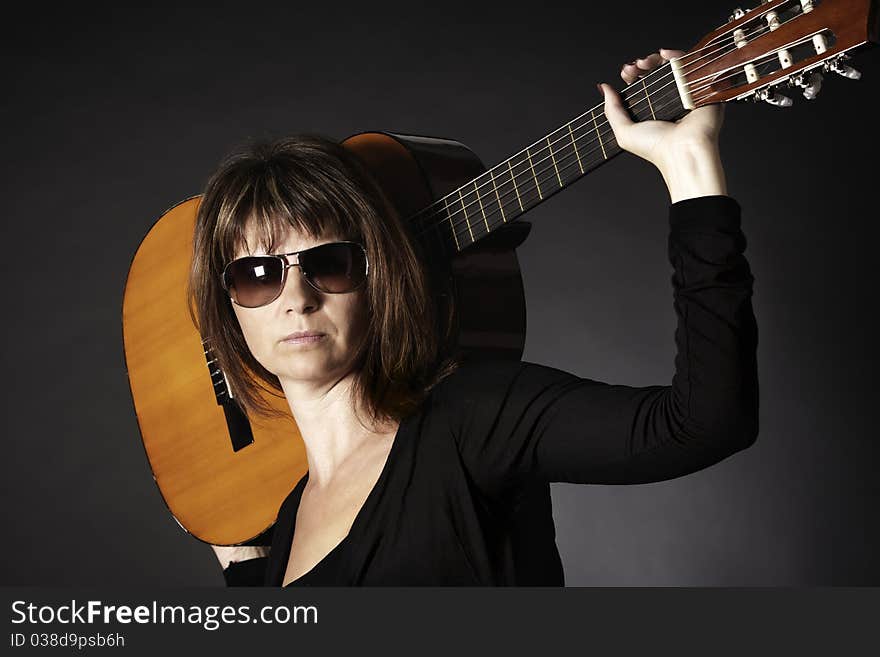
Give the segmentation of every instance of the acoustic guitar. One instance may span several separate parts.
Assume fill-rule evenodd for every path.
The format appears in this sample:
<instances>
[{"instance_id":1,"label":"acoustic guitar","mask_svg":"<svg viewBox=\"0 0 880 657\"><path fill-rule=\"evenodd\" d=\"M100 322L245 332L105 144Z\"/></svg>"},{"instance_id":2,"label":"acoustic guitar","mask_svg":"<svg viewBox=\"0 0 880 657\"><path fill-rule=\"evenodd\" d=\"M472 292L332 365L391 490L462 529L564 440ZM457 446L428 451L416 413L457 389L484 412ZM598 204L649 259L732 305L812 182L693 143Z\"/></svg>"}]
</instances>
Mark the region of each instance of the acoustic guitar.
<instances>
[{"instance_id":1,"label":"acoustic guitar","mask_svg":"<svg viewBox=\"0 0 880 657\"><path fill-rule=\"evenodd\" d=\"M126 282L123 306L124 348L130 387L145 451L155 480L171 514L186 531L203 541L224 546L258 542L273 525L280 504L308 468L301 437L283 399L266 397L268 402L288 416L271 420L247 417L239 408L223 374L212 359L210 336L201 336L190 319L186 289L199 196L173 206L157 220L135 253ZM530 225L518 220L523 214L621 153L600 105L586 111L488 170L466 146L449 139L376 132L356 134L342 143L366 163L431 261L445 264L433 269L438 293L454 311L448 324L449 348L468 358L487 354L519 359L523 349L526 321L524 297L515 250L528 234ZM854 79L860 76L848 63L851 51L878 41L878 0L772 0L750 10L737 9L726 24L705 35L686 55L666 63L624 89L621 95L635 120L677 120L694 108L714 103L750 100L785 107L793 102L781 90L799 90L810 100L819 92L825 72Z\"/></svg>"}]
</instances>

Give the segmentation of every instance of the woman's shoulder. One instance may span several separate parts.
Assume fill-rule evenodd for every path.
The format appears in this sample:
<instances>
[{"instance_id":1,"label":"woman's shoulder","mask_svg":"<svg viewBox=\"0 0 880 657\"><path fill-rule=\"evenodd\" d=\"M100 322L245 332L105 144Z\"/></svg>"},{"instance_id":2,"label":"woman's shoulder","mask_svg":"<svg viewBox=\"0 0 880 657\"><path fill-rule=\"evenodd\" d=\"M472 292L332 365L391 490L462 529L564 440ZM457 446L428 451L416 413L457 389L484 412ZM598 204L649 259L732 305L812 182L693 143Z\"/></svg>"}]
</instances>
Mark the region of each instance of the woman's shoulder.
<instances>
[{"instance_id":1,"label":"woman's shoulder","mask_svg":"<svg viewBox=\"0 0 880 657\"><path fill-rule=\"evenodd\" d=\"M488 384L508 381L515 376L527 363L517 359L489 358L474 358L459 362L438 381L431 391L436 396L459 395L464 392L482 389Z\"/></svg>"},{"instance_id":2,"label":"woman's shoulder","mask_svg":"<svg viewBox=\"0 0 880 657\"><path fill-rule=\"evenodd\" d=\"M493 399L501 402L512 394L523 393L535 388L545 388L546 386L580 379L571 373L551 367L517 359L493 358L478 358L462 362L436 384L431 393L435 401L444 404L490 403Z\"/></svg>"}]
</instances>

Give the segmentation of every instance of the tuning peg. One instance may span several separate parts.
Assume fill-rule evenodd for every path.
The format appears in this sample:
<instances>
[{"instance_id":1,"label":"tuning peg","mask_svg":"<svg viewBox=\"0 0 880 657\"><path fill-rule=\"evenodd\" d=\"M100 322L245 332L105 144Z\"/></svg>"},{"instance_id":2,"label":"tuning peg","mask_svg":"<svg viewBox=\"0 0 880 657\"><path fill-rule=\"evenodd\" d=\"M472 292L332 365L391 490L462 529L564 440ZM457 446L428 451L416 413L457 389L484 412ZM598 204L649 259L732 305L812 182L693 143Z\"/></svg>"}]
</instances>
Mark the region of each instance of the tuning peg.
<instances>
[{"instance_id":1,"label":"tuning peg","mask_svg":"<svg viewBox=\"0 0 880 657\"><path fill-rule=\"evenodd\" d=\"M788 107L792 105L792 100L790 98L778 93L771 92L770 88L764 88L755 92L755 100L761 100L778 107Z\"/></svg>"},{"instance_id":2,"label":"tuning peg","mask_svg":"<svg viewBox=\"0 0 880 657\"><path fill-rule=\"evenodd\" d=\"M804 97L809 100L815 99L818 95L821 89L823 78L822 74L815 70L806 81L802 72L790 78L790 85L802 88Z\"/></svg>"},{"instance_id":3,"label":"tuning peg","mask_svg":"<svg viewBox=\"0 0 880 657\"><path fill-rule=\"evenodd\" d=\"M857 70L847 65L835 62L831 67L831 70L847 78L852 79L860 79L861 73Z\"/></svg>"},{"instance_id":4,"label":"tuning peg","mask_svg":"<svg viewBox=\"0 0 880 657\"><path fill-rule=\"evenodd\" d=\"M843 63L845 56L841 54L841 56L825 62L825 70L830 70L844 77L855 80L860 79L861 73L857 70Z\"/></svg>"}]
</instances>

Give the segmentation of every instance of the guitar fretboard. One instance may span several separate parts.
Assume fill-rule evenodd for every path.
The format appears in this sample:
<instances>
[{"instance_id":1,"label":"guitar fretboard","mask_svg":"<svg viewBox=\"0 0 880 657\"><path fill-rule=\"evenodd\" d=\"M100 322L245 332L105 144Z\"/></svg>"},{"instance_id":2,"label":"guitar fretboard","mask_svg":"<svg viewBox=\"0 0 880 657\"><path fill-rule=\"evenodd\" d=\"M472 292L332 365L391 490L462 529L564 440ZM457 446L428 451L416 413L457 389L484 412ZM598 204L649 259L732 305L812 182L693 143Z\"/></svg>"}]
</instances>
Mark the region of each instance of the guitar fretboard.
<instances>
[{"instance_id":1,"label":"guitar fretboard","mask_svg":"<svg viewBox=\"0 0 880 657\"><path fill-rule=\"evenodd\" d=\"M410 225L423 241L447 254L454 254L463 250L521 215L622 152L616 141L601 104L590 109L469 182L448 194L411 218ZM634 120L676 120L686 113L672 76L669 64L665 64L647 79L642 79L624 89L621 95Z\"/></svg>"}]
</instances>

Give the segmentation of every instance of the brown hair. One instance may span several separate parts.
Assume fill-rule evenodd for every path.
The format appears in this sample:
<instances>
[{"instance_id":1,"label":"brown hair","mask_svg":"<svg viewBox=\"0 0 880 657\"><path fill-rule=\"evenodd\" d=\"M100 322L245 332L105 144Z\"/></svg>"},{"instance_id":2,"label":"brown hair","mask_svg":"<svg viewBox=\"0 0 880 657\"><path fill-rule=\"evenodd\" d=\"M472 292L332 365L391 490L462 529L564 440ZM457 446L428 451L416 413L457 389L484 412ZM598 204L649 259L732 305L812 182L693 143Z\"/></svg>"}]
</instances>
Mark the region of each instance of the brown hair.
<instances>
[{"instance_id":1,"label":"brown hair","mask_svg":"<svg viewBox=\"0 0 880 657\"><path fill-rule=\"evenodd\" d=\"M417 251L395 211L360 160L341 145L321 136L301 135L273 141L260 141L228 156L208 181L197 214L190 282L191 314L204 339L208 339L240 406L246 412L266 416L277 414L261 395L261 390L279 396L283 393L277 377L263 367L250 353L221 281L222 270L245 241L245 226L252 224L263 246L270 251L288 225L314 238L330 235L364 244L371 265L365 291L369 320L354 361L353 400L358 408L365 409L371 421L399 420L417 407L434 384L457 367L454 359L444 359L427 275Z\"/></svg>"}]
</instances>

